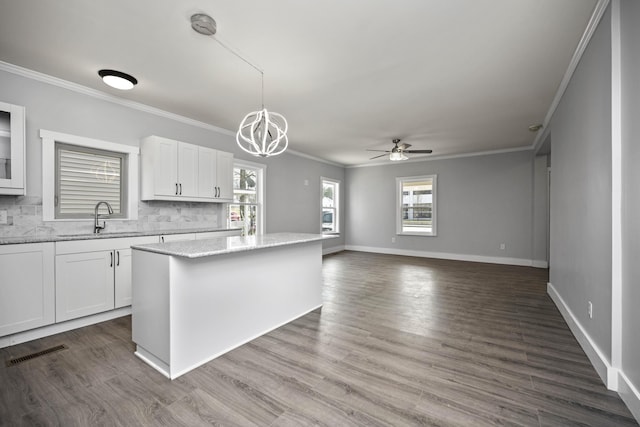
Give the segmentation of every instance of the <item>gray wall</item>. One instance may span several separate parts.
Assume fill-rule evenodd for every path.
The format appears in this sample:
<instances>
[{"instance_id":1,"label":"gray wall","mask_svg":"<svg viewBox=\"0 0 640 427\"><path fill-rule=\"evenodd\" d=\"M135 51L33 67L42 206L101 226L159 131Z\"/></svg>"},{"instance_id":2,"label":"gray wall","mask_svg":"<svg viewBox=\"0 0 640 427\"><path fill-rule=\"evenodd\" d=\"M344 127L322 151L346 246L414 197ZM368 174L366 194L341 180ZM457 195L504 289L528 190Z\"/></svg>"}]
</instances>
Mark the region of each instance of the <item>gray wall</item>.
<instances>
[{"instance_id":1,"label":"gray wall","mask_svg":"<svg viewBox=\"0 0 640 427\"><path fill-rule=\"evenodd\" d=\"M334 179L341 182L339 222L342 226L340 236L323 242L324 249L344 246L345 242L344 221L346 209L344 195L344 187L345 175L344 168L312 160L299 156L283 154L277 157L271 158L267 169L267 183L277 183L277 185L268 185L266 194L268 214L266 228L267 232L273 232L288 231L321 233L321 177Z\"/></svg>"},{"instance_id":2,"label":"gray wall","mask_svg":"<svg viewBox=\"0 0 640 427\"><path fill-rule=\"evenodd\" d=\"M589 336L610 361L611 355L611 220L611 35L610 10L600 23L587 48L553 117L550 128L552 141L551 206L550 228L551 232L550 281ZM593 319L589 319L587 312L587 301L593 301Z\"/></svg>"},{"instance_id":3,"label":"gray wall","mask_svg":"<svg viewBox=\"0 0 640 427\"><path fill-rule=\"evenodd\" d=\"M487 257L532 260L533 153L529 151L517 152L416 162L401 162L382 166L347 168L346 172L348 208L346 245L402 251L419 251ZM395 178L437 173L437 236L396 236ZM506 249L500 250L500 243L505 243ZM391 242L392 237L396 237L396 243Z\"/></svg>"},{"instance_id":4,"label":"gray wall","mask_svg":"<svg viewBox=\"0 0 640 427\"><path fill-rule=\"evenodd\" d=\"M0 196L0 208L18 213L15 225L1 226L0 235L23 235L39 230L50 234L60 230L49 226L43 227L41 221L42 173L42 154L39 130L43 129L136 146L141 138L153 134L231 152L238 158L267 165L266 188L266 232L293 231L316 233L320 231L320 175L344 181L344 169L323 163L289 154L267 159L259 159L246 154L239 149L232 134L181 122L67 89L51 84L0 70L0 100L26 107L27 197ZM142 224L150 210L156 212L162 210L163 215L152 216L156 219L172 222L153 225L158 228L186 228L196 226L225 226L224 213L220 203L177 203L151 202L141 204L140 220L135 223L113 225L122 229L147 228L149 224ZM327 247L344 245L344 236L324 243ZM302 186L302 176L309 180L310 186ZM196 223L190 221L198 218L203 221ZM66 223L60 229L74 225Z\"/></svg>"},{"instance_id":5,"label":"gray wall","mask_svg":"<svg viewBox=\"0 0 640 427\"><path fill-rule=\"evenodd\" d=\"M623 249L622 296L622 369L629 380L635 385L636 389L640 389L640 341L637 334L637 328L640 323L640 310L636 309L640 298L640 227L639 215L640 209L640 140L640 65L640 25L640 1L625 1L621 3L622 53L622 136L623 206L622 239Z\"/></svg>"}]
</instances>

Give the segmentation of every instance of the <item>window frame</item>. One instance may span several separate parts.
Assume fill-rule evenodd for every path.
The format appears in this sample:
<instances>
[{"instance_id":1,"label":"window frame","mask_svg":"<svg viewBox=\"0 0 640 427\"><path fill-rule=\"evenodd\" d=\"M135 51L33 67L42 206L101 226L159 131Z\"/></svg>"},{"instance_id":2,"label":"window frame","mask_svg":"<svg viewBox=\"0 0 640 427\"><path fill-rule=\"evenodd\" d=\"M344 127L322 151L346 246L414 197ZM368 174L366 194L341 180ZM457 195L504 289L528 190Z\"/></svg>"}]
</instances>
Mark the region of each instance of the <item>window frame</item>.
<instances>
[{"instance_id":1,"label":"window frame","mask_svg":"<svg viewBox=\"0 0 640 427\"><path fill-rule=\"evenodd\" d=\"M341 231L340 212L340 207L341 181L334 179L320 176L320 230L322 234L329 235L340 235ZM324 194L324 186L325 182L329 183L335 186L334 200L335 206L332 208L325 208L323 204ZM334 212L334 218L335 230L329 231L323 231L323 218L325 209L332 209Z\"/></svg>"},{"instance_id":2,"label":"window frame","mask_svg":"<svg viewBox=\"0 0 640 427\"><path fill-rule=\"evenodd\" d=\"M422 236L437 236L437 174L432 174L430 175L426 175L403 177L396 177L396 234L399 235ZM407 231L403 231L403 188L405 183L418 182L424 181L427 180L431 180L432 184L432 206L431 215L432 223L431 232Z\"/></svg>"},{"instance_id":3,"label":"window frame","mask_svg":"<svg viewBox=\"0 0 640 427\"><path fill-rule=\"evenodd\" d=\"M42 176L43 180L42 193L43 221L85 221L94 219L88 217L56 218L55 198L56 192L56 143L116 153L125 155L126 170L127 178L121 190L126 193L126 211L124 215L112 218L112 220L138 220L138 171L139 147L51 131L40 129L40 137L43 141L42 148Z\"/></svg>"},{"instance_id":4,"label":"window frame","mask_svg":"<svg viewBox=\"0 0 640 427\"><path fill-rule=\"evenodd\" d=\"M120 180L121 184L119 188L120 208L120 212L108 215L110 219L125 218L128 211L127 206L128 179L127 162L127 155L123 153L92 148L55 141L55 164L54 168L55 176L54 215L57 220L66 219L79 219L94 218L94 212L88 212L84 214L64 214L60 213L60 208L59 197L61 189L60 176L60 151L70 151L83 154L108 156L119 159L120 167Z\"/></svg>"},{"instance_id":5,"label":"window frame","mask_svg":"<svg viewBox=\"0 0 640 427\"><path fill-rule=\"evenodd\" d=\"M246 206L256 205L256 230L255 235L261 235L265 233L266 215L266 205L265 201L266 187L266 173L267 165L259 163L238 159L234 159L233 169L240 168L252 169L256 171L257 181L256 195L257 199L257 203L242 203ZM230 206L240 204L233 201L227 204L226 215L226 223L228 227L231 227L230 213ZM235 194L235 187L233 191Z\"/></svg>"}]
</instances>

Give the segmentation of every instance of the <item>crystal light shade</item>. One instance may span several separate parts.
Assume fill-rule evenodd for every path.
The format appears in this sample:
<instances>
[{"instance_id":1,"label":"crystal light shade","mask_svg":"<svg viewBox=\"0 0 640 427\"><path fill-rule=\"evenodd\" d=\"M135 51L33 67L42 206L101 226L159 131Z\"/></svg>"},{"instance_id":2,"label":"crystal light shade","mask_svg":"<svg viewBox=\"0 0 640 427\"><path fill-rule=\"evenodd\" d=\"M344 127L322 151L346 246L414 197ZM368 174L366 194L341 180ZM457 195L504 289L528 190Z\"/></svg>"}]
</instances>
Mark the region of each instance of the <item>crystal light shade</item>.
<instances>
[{"instance_id":1,"label":"crystal light shade","mask_svg":"<svg viewBox=\"0 0 640 427\"><path fill-rule=\"evenodd\" d=\"M288 129L288 125L286 120L281 114L270 112L264 107L262 110L252 112L246 115L240 124L239 129L236 135L236 140L241 149L250 154L261 157L266 157L280 154L285 151L288 145L288 138L286 134Z\"/></svg>"}]
</instances>

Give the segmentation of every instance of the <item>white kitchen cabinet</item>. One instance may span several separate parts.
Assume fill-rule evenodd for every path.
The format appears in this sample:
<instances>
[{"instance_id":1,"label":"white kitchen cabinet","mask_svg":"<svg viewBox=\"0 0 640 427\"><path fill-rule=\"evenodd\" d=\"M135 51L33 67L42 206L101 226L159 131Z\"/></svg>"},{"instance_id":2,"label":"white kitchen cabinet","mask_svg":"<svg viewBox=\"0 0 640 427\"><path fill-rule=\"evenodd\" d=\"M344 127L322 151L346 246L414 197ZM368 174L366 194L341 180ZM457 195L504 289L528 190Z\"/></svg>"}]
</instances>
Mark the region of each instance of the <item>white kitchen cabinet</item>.
<instances>
[{"instance_id":1,"label":"white kitchen cabinet","mask_svg":"<svg viewBox=\"0 0 640 427\"><path fill-rule=\"evenodd\" d=\"M25 108L20 106L0 102L0 194L5 195L25 195L25 186L26 182L25 165L26 158L25 153Z\"/></svg>"},{"instance_id":2,"label":"white kitchen cabinet","mask_svg":"<svg viewBox=\"0 0 640 427\"><path fill-rule=\"evenodd\" d=\"M126 306L131 304L131 252L130 245L152 243L158 242L156 235L146 237L104 239L56 242L55 269L55 315L56 323Z\"/></svg>"},{"instance_id":3,"label":"white kitchen cabinet","mask_svg":"<svg viewBox=\"0 0 640 427\"><path fill-rule=\"evenodd\" d=\"M212 202L222 202L231 201L233 193L232 185L233 181L233 154L195 145L156 136L151 136L141 140L141 200L162 200Z\"/></svg>"},{"instance_id":4,"label":"white kitchen cabinet","mask_svg":"<svg viewBox=\"0 0 640 427\"><path fill-rule=\"evenodd\" d=\"M218 198L222 200L232 201L233 197L233 178L234 158L232 153L217 151L216 166L216 179L218 190Z\"/></svg>"},{"instance_id":5,"label":"white kitchen cabinet","mask_svg":"<svg viewBox=\"0 0 640 427\"><path fill-rule=\"evenodd\" d=\"M198 196L198 146L156 136L150 136L142 140L141 145L141 200L181 200Z\"/></svg>"},{"instance_id":6,"label":"white kitchen cabinet","mask_svg":"<svg viewBox=\"0 0 640 427\"><path fill-rule=\"evenodd\" d=\"M212 197L218 201L232 201L233 195L233 154L204 147L199 147L199 181L199 196L204 197Z\"/></svg>"},{"instance_id":7,"label":"white kitchen cabinet","mask_svg":"<svg viewBox=\"0 0 640 427\"><path fill-rule=\"evenodd\" d=\"M51 324L55 322L54 265L54 243L33 243L28 244L4 245L0 246L0 336L8 335Z\"/></svg>"}]
</instances>

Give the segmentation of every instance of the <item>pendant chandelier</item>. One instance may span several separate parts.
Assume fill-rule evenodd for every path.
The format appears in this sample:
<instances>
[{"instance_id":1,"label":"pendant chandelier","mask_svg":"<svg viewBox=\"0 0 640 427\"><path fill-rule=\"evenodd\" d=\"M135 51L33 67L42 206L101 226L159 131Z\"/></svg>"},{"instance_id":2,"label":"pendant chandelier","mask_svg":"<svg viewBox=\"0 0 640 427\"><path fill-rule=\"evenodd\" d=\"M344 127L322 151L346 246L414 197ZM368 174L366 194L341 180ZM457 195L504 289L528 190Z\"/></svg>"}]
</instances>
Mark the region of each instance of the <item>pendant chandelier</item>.
<instances>
[{"instance_id":1,"label":"pendant chandelier","mask_svg":"<svg viewBox=\"0 0 640 427\"><path fill-rule=\"evenodd\" d=\"M264 72L221 41L215 39L226 49L255 69L261 74L261 99L262 109L248 113L240 123L236 136L236 142L242 150L254 156L263 157L275 156L284 152L288 146L288 139L287 135L288 127L287 121L281 114L268 111L264 105ZM215 20L208 15L200 13L191 16L192 28L197 32L204 35L214 35L218 29Z\"/></svg>"}]
</instances>

